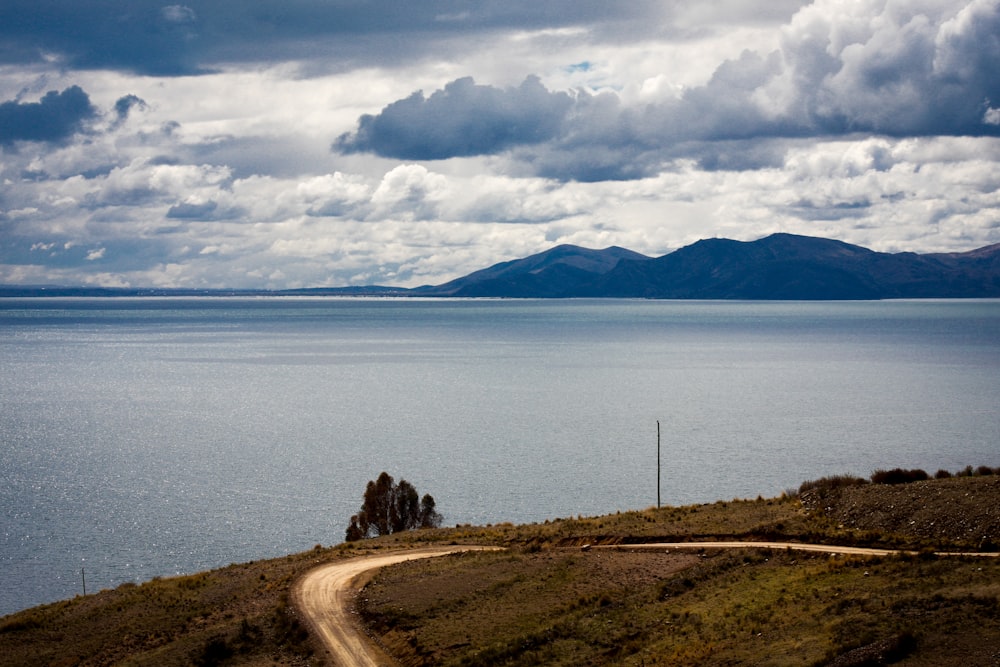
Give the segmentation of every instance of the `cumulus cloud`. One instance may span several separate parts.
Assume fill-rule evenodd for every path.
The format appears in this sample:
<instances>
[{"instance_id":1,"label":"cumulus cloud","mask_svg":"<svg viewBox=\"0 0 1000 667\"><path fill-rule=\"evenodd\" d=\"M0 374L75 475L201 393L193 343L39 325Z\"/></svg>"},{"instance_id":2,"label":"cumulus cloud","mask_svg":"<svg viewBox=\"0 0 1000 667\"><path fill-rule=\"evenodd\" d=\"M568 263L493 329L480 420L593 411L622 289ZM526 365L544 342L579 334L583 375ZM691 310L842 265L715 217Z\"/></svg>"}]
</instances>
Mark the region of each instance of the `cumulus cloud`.
<instances>
[{"instance_id":1,"label":"cumulus cloud","mask_svg":"<svg viewBox=\"0 0 1000 667\"><path fill-rule=\"evenodd\" d=\"M518 145L539 143L553 138L572 104L569 94L548 92L537 77L529 77L518 88L498 89L490 86L476 85L471 77L456 80L425 98L421 91L386 107L378 116L366 115L361 118L356 132L340 136L334 144L335 149L345 153L372 152L379 155L404 159L438 159L495 153Z\"/></svg>"},{"instance_id":2,"label":"cumulus cloud","mask_svg":"<svg viewBox=\"0 0 1000 667\"><path fill-rule=\"evenodd\" d=\"M29 147L19 124L0 124L0 282L206 286L286 287L370 283L408 285L438 282L567 242L592 247L625 246L654 256L711 235L749 240L777 231L827 236L883 250L960 251L1000 241L1000 110L997 0L779 0L766 6L747 0L707 0L697 3L571 1L484 3L431 0L421 3L342 2L90 0L54 4L10 0L0 3L0 101L0 114L34 117L36 137ZM89 104L77 113L56 113L58 104L75 99Z\"/></svg>"},{"instance_id":3,"label":"cumulus cloud","mask_svg":"<svg viewBox=\"0 0 1000 667\"><path fill-rule=\"evenodd\" d=\"M806 102L821 127L845 131L876 132L898 136L944 134L991 134L982 121L985 102L1000 91L1000 83L994 73L1000 64L1000 46L995 37L1000 29L1000 13L996 0L978 0L963 7L950 2L906 3L883 2L879 3L856 2L860 15L849 15L834 3L818 2L800 12L786 29L785 56L795 71L807 75L795 93ZM808 95L810 84L817 86L814 94ZM809 69L803 63L819 63Z\"/></svg>"},{"instance_id":4,"label":"cumulus cloud","mask_svg":"<svg viewBox=\"0 0 1000 667\"><path fill-rule=\"evenodd\" d=\"M335 172L300 180L258 176L240 179L216 168L138 160L105 174L40 183L19 189L6 218L0 215L6 241L0 256L0 283L31 264L46 272L35 280L58 282L75 261L86 275L120 283L273 287L370 283L410 285L440 282L502 260L524 256L562 242L597 247L621 245L654 255L707 236L753 239L774 231L826 235L887 251L965 249L985 244L1000 214L1000 139L874 137L813 142L799 139L788 144L782 164L762 170L706 171L690 160L658 175L636 180L587 183L481 174L465 176L440 172L418 164L400 164L376 179ZM14 262L19 245L32 261ZM82 212L66 199L91 202ZM239 208L239 216L222 214Z\"/></svg>"},{"instance_id":5,"label":"cumulus cloud","mask_svg":"<svg viewBox=\"0 0 1000 667\"><path fill-rule=\"evenodd\" d=\"M10 146L18 141L60 142L83 130L87 122L96 116L97 110L91 103L88 95L78 86L72 86L60 92L52 91L47 93L37 102L22 103L17 101L8 101L0 104L0 145Z\"/></svg>"},{"instance_id":6,"label":"cumulus cloud","mask_svg":"<svg viewBox=\"0 0 1000 667\"><path fill-rule=\"evenodd\" d=\"M112 206L144 206L154 204L161 205L168 202L201 196L206 192L213 193L230 182L231 174L228 168L208 165L194 165L176 164L153 159L137 158L122 166L113 168L104 177L84 180L85 188L84 201L93 208Z\"/></svg>"},{"instance_id":7,"label":"cumulus cloud","mask_svg":"<svg viewBox=\"0 0 1000 667\"><path fill-rule=\"evenodd\" d=\"M119 98L115 103L114 107L115 125L118 125L126 120L130 113L134 109L144 109L148 106L145 101L133 94L129 94Z\"/></svg>"},{"instance_id":8,"label":"cumulus cloud","mask_svg":"<svg viewBox=\"0 0 1000 667\"><path fill-rule=\"evenodd\" d=\"M911 4L871 0L854 0L848 3L820 0L797 13L784 30L780 50L764 54L750 51L720 65L706 84L685 90L679 98L643 105L627 105L614 93L549 91L533 78L514 90L474 84L470 78L457 80L426 97L420 92L385 107L379 114L362 116L354 133L341 136L333 147L343 152L367 151L388 158L434 160L460 156L497 154L514 150L545 175L584 180L645 177L663 168L665 158L698 157L706 165L735 166L719 159L706 143L761 139L811 137L865 133L895 136L959 135L995 135L1000 133L988 101L1000 98L1000 40L1000 4L995 0L977 0L964 8L946 2Z\"/></svg>"},{"instance_id":9,"label":"cumulus cloud","mask_svg":"<svg viewBox=\"0 0 1000 667\"><path fill-rule=\"evenodd\" d=\"M211 219L218 208L218 203L212 200L204 202L184 202L171 206L166 214L166 218L177 219L204 220Z\"/></svg>"}]
</instances>

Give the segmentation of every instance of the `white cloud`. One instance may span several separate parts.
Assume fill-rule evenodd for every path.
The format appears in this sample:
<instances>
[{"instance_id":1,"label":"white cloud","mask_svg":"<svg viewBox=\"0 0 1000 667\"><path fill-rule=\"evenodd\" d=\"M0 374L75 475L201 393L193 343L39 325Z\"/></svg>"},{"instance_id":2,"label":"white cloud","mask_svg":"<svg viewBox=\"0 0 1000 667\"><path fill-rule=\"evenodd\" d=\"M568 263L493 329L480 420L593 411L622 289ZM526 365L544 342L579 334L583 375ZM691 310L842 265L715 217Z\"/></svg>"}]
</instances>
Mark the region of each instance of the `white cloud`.
<instances>
[{"instance_id":1,"label":"white cloud","mask_svg":"<svg viewBox=\"0 0 1000 667\"><path fill-rule=\"evenodd\" d=\"M161 8L161 14L166 21L179 24L188 23L192 23L197 20L197 16L194 10L187 6L183 5L168 5Z\"/></svg>"},{"instance_id":2,"label":"white cloud","mask_svg":"<svg viewBox=\"0 0 1000 667\"><path fill-rule=\"evenodd\" d=\"M749 240L776 231L824 235L884 250L963 250L1000 241L1000 153L996 41L998 0L865 0L768 3L719 0L695 5L660 3L611 10L589 6L573 21L543 6L531 8L534 24L518 23L511 16L484 18L484 10L436 23L432 32L371 25L377 44L398 46L396 57L335 58L347 49L310 33L300 42L275 40L250 60L237 38L209 57L193 31L219 25L215 7L155 4L151 12L185 41L195 64L214 70L194 76L193 69L138 75L119 65L0 65L0 102L40 99L47 91L81 86L100 113L89 128L60 143L26 143L0 148L0 282L279 287L368 282L408 285L436 282L566 242L597 247L618 244L653 256L711 235ZM572 113L544 139L487 154L428 161L331 152L334 139L356 128L357 120L421 90L426 97L469 75L481 86L518 93L489 99L573 98ZM121 116L114 105L129 94L143 101ZM450 120L447 112L428 115L425 129ZM233 26L247 19L242 8L234 6ZM458 30L478 25L474 41ZM534 75L542 89L520 87ZM525 118L509 111L501 119Z\"/></svg>"}]
</instances>

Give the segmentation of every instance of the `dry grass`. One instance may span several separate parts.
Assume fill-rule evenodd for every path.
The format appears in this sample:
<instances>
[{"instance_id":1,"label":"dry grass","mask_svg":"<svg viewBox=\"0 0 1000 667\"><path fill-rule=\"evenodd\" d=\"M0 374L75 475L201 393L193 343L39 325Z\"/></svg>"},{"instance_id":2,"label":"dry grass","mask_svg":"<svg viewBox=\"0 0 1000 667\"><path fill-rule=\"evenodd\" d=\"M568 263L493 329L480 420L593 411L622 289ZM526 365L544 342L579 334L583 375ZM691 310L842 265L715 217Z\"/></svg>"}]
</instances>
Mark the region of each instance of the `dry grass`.
<instances>
[{"instance_id":1,"label":"dry grass","mask_svg":"<svg viewBox=\"0 0 1000 667\"><path fill-rule=\"evenodd\" d=\"M231 664L248 665L318 665L312 642L288 601L292 582L313 564L352 553L345 549L317 549L300 555L236 565L188 576L157 579L141 585L124 584L115 589L42 606L0 619L0 666L47 665L55 666L96 665L164 666Z\"/></svg>"},{"instance_id":2,"label":"dry grass","mask_svg":"<svg viewBox=\"0 0 1000 667\"><path fill-rule=\"evenodd\" d=\"M805 506L796 497L727 501L689 507L652 509L591 518L578 517L527 525L464 526L406 533L198 574L131 585L29 610L0 619L0 665L310 665L323 663L287 601L293 580L318 563L375 550L445 542L503 545L509 550L415 561L381 571L364 592L363 610L384 646L406 665L657 664L856 665L901 658L901 665L1000 665L1000 560L909 558L847 559L753 550L706 553L643 553L642 542L721 538L758 538L935 548L972 547L1000 542L994 508L1000 507L1000 477L938 479L899 487L869 485L828 490ZM626 551L579 550L585 543L631 545Z\"/></svg>"},{"instance_id":3,"label":"dry grass","mask_svg":"<svg viewBox=\"0 0 1000 667\"><path fill-rule=\"evenodd\" d=\"M679 508L664 508L522 526L464 527L449 534L516 546L510 554L482 554L413 563L382 571L365 591L363 611L386 648L406 665L657 665L877 665L1000 665L1000 560L921 557L850 558L754 550L691 554L641 553L642 542L741 537L906 547L914 549L974 549L996 543L1000 526L994 519L1000 503L1000 479L983 477L939 480L892 487L873 485L829 489L808 511L796 498L738 500ZM634 552L579 551L581 544L634 544Z\"/></svg>"},{"instance_id":4,"label":"dry grass","mask_svg":"<svg viewBox=\"0 0 1000 667\"><path fill-rule=\"evenodd\" d=\"M383 571L364 592L363 609L387 649L407 665L722 665L823 665L855 649L900 636L914 637L915 646L902 665L995 665L1000 657L1000 564L996 560L924 559L914 558L848 559L755 550L718 552L703 555L552 550L532 553L475 555L413 563Z\"/></svg>"}]
</instances>

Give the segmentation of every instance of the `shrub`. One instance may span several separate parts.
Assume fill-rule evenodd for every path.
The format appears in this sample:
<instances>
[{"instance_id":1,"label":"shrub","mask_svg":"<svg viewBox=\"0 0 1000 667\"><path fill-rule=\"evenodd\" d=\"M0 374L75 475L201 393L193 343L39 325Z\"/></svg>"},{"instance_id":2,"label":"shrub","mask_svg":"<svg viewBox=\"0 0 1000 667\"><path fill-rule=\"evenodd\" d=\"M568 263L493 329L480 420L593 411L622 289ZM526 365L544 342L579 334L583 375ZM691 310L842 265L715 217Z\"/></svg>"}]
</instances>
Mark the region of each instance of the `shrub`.
<instances>
[{"instance_id":1,"label":"shrub","mask_svg":"<svg viewBox=\"0 0 1000 667\"><path fill-rule=\"evenodd\" d=\"M900 468L896 468L891 470L885 470L879 469L872 473L871 478L872 483L889 485L904 484L920 481L928 480L929 476L925 471L920 469L906 470Z\"/></svg>"},{"instance_id":2,"label":"shrub","mask_svg":"<svg viewBox=\"0 0 1000 667\"><path fill-rule=\"evenodd\" d=\"M200 667L214 667L222 663L233 656L233 650L228 644L224 637L214 637L206 642L200 654L194 657L194 663Z\"/></svg>"},{"instance_id":3,"label":"shrub","mask_svg":"<svg viewBox=\"0 0 1000 667\"><path fill-rule=\"evenodd\" d=\"M865 479L856 476L845 474L828 476L815 480L803 482L799 488L799 493L801 494L811 490L817 490L821 496L832 490L845 487L862 485L867 483Z\"/></svg>"},{"instance_id":4,"label":"shrub","mask_svg":"<svg viewBox=\"0 0 1000 667\"><path fill-rule=\"evenodd\" d=\"M944 479L951 478L952 474L948 471L943 469L939 469L935 474L935 479Z\"/></svg>"}]
</instances>

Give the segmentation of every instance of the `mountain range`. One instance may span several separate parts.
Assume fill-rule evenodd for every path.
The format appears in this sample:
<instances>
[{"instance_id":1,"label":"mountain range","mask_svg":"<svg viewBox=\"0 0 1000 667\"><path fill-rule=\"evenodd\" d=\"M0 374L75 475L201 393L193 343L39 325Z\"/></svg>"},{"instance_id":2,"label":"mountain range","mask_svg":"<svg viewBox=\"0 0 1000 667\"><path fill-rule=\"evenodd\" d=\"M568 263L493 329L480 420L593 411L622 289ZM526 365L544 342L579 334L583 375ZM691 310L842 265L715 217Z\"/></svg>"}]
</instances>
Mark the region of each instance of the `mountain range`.
<instances>
[{"instance_id":1,"label":"mountain range","mask_svg":"<svg viewBox=\"0 0 1000 667\"><path fill-rule=\"evenodd\" d=\"M0 287L0 296L79 295L104 296L127 295L238 295L242 294L522 298L585 298L716 299L774 300L860 300L908 298L1000 298L1000 243L961 253L884 253L830 239L778 233L750 242L709 238L656 258L618 247L596 250L563 244L530 257L500 263L443 284L409 288L376 286L315 288L266 292L255 290L200 290L22 287Z\"/></svg>"},{"instance_id":2,"label":"mountain range","mask_svg":"<svg viewBox=\"0 0 1000 667\"><path fill-rule=\"evenodd\" d=\"M564 244L524 259L501 263L449 282L410 290L410 294L424 296L494 297L707 299L836 300L911 298L975 298L1000 297L1000 243L963 253L884 253L834 240L779 233L749 243L719 238L703 240L654 259L616 246L598 251Z\"/></svg>"}]
</instances>

